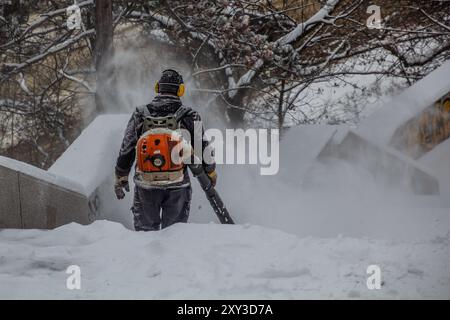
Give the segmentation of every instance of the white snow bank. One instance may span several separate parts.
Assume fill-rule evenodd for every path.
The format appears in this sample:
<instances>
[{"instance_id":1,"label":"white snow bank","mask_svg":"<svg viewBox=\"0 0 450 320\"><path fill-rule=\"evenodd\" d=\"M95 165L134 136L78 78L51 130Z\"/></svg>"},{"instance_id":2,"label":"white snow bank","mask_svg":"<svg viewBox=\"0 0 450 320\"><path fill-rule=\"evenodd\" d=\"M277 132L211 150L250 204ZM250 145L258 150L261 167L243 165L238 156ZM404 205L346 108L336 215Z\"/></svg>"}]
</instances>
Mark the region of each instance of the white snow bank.
<instances>
[{"instance_id":1,"label":"white snow bank","mask_svg":"<svg viewBox=\"0 0 450 320\"><path fill-rule=\"evenodd\" d=\"M32 165L27 164L7 157L0 156L0 166L8 168L14 171L20 172L35 178L46 182L81 194L85 194L85 190L82 185L78 184L75 179L68 179L64 177L57 174L40 169Z\"/></svg>"},{"instance_id":2,"label":"white snow bank","mask_svg":"<svg viewBox=\"0 0 450 320\"><path fill-rule=\"evenodd\" d=\"M113 175L114 171L116 157L118 154L127 122L130 118L130 114L119 114L117 115L100 115L90 124L62 155L48 170L49 173L55 174L80 183L84 188L87 196L90 196L100 184L104 182L108 177Z\"/></svg>"},{"instance_id":3,"label":"white snow bank","mask_svg":"<svg viewBox=\"0 0 450 320\"><path fill-rule=\"evenodd\" d=\"M100 221L88 226L70 224L51 231L23 230L0 230L0 298L16 299L23 298L91 299L142 298L154 299L239 298L335 299L340 298L433 298L450 299L450 236L433 238L427 242L389 242L339 237L335 239L301 238L278 231L255 226L235 226L179 224L159 232L143 233L133 232L116 223ZM383 285L381 290L367 290L367 266L374 264L381 268ZM81 290L66 290L67 268L71 265L78 265L81 269Z\"/></svg>"},{"instance_id":4,"label":"white snow bank","mask_svg":"<svg viewBox=\"0 0 450 320\"><path fill-rule=\"evenodd\" d=\"M388 145L397 128L421 112L450 91L450 61L448 61L424 78L405 90L390 101L386 103L384 107L376 111L362 122L357 129L358 133L371 140L382 145Z\"/></svg>"}]
</instances>

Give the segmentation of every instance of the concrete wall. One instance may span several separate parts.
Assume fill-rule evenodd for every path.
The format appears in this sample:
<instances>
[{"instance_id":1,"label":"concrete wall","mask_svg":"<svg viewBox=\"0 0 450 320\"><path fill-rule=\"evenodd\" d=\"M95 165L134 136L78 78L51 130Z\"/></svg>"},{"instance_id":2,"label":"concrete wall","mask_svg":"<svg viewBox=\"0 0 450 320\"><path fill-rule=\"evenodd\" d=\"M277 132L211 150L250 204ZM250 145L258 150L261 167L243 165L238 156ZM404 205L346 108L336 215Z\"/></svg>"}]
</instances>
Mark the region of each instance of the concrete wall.
<instances>
[{"instance_id":1,"label":"concrete wall","mask_svg":"<svg viewBox=\"0 0 450 320\"><path fill-rule=\"evenodd\" d=\"M127 196L127 200L110 202L109 199L115 199L112 178L114 174L115 161L119 150L125 128L130 116L129 114L103 115L96 118L70 146L48 171L41 170L33 166L11 159L0 156L0 228L27 228L50 229L72 222L87 224L98 218L111 218L111 216L100 216L100 207L115 208L110 212L117 212L126 213L127 218L131 216L130 212L132 193ZM98 188L106 183L102 194ZM112 220L118 220L115 216Z\"/></svg>"},{"instance_id":2,"label":"concrete wall","mask_svg":"<svg viewBox=\"0 0 450 320\"><path fill-rule=\"evenodd\" d=\"M0 166L0 228L22 228L22 222L20 205L19 188L19 177L17 172L6 167Z\"/></svg>"},{"instance_id":3,"label":"concrete wall","mask_svg":"<svg viewBox=\"0 0 450 320\"><path fill-rule=\"evenodd\" d=\"M83 194L81 189L78 191L76 185L67 182L49 174L45 171L20 163L11 159L1 158L0 165L0 228L22 228L51 229L68 223L75 222L82 224L87 224L94 220L95 216L91 210L89 204L89 198Z\"/></svg>"}]
</instances>

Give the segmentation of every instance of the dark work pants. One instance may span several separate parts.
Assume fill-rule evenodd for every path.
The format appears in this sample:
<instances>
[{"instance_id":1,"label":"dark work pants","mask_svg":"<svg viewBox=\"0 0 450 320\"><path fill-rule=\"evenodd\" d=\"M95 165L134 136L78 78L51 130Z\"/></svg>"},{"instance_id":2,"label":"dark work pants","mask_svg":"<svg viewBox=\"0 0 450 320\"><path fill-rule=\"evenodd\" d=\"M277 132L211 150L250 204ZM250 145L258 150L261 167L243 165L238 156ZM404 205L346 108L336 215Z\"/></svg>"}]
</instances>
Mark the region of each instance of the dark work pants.
<instances>
[{"instance_id":1,"label":"dark work pants","mask_svg":"<svg viewBox=\"0 0 450 320\"><path fill-rule=\"evenodd\" d=\"M136 231L151 231L163 229L175 223L181 222L186 223L189 217L190 205L192 191L191 186L172 189L144 189L136 186L135 188L134 201L132 210L134 215L134 225Z\"/></svg>"}]
</instances>

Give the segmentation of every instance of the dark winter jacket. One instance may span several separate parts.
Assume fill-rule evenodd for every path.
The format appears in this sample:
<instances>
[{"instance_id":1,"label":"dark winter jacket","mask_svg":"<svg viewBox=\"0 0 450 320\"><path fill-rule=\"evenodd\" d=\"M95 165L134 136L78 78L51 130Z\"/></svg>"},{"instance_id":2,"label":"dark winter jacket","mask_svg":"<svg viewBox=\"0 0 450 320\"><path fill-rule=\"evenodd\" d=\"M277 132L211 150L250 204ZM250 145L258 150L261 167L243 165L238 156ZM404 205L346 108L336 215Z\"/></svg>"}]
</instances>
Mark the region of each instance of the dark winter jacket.
<instances>
[{"instance_id":1,"label":"dark winter jacket","mask_svg":"<svg viewBox=\"0 0 450 320\"><path fill-rule=\"evenodd\" d=\"M128 123L123 140L117 161L116 168L116 174L120 176L124 176L128 175L135 161L136 153L136 143L143 133L144 112L144 108L148 108L151 116L158 117L162 117L174 114L182 105L181 101L178 97L169 95L157 95L150 104L136 108L131 117ZM200 115L191 108L184 107L188 109L180 121L180 127L189 131L192 139L191 143L194 147L194 121L201 121ZM177 185L170 186L172 187L187 186L190 182L189 175L185 167L183 181ZM202 153L209 144L209 140L205 137L203 127L202 128ZM203 163L206 172L209 173L215 170L215 163L209 164ZM199 151L195 150L196 154Z\"/></svg>"}]
</instances>

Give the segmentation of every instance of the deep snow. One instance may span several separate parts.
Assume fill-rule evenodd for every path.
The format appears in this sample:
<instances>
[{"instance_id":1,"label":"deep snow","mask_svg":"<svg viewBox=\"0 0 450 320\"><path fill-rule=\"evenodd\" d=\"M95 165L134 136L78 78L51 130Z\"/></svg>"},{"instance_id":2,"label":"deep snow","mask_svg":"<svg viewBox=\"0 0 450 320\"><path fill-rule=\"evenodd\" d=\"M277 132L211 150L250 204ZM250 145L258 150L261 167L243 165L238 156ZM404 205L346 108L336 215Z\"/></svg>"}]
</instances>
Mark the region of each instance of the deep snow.
<instances>
[{"instance_id":1,"label":"deep snow","mask_svg":"<svg viewBox=\"0 0 450 320\"><path fill-rule=\"evenodd\" d=\"M355 239L341 236L333 239L305 237L301 238L279 231L251 225L227 226L212 224L178 224L159 232L139 233L128 230L118 223L98 221L89 226L70 224L51 231L23 230L0 230L0 298L14 299L18 298L129 299L134 298L165 299L220 298L303 299L373 298L377 299L450 298L450 265L449 234L424 241L401 242L387 241L376 241L365 238ZM81 269L81 290L67 290L66 285L66 269L71 265L78 265ZM368 265L377 264L381 269L382 289L370 290L366 287Z\"/></svg>"},{"instance_id":2,"label":"deep snow","mask_svg":"<svg viewBox=\"0 0 450 320\"><path fill-rule=\"evenodd\" d=\"M90 196L95 190L107 177L113 173L115 164L115 159L114 155L118 154L126 125L130 117L127 113L122 115L102 115L95 118L92 122L57 160L48 170L49 173L66 178L66 179L76 181L83 186L86 195Z\"/></svg>"}]
</instances>

